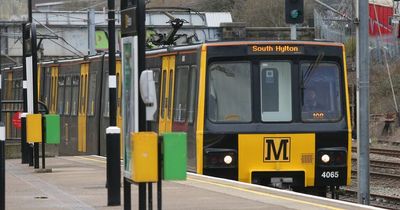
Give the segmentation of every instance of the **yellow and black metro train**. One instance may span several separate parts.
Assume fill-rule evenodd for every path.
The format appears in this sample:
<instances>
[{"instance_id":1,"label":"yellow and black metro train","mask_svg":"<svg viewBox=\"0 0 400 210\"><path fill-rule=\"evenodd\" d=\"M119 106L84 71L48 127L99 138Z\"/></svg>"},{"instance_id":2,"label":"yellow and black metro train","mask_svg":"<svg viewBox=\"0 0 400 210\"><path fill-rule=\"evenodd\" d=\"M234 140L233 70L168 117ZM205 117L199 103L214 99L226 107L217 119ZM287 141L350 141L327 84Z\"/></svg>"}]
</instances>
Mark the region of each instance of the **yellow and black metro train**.
<instances>
[{"instance_id":1,"label":"yellow and black metro train","mask_svg":"<svg viewBox=\"0 0 400 210\"><path fill-rule=\"evenodd\" d=\"M351 174L351 129L345 53L344 46L340 43L301 41L267 41L237 42L220 42L152 50L146 52L146 68L153 72L159 106L150 124L151 129L161 133L169 131L183 131L188 133L188 169L198 173L264 185L280 187L290 187L296 190L324 194L327 186L341 186L350 184ZM60 154L70 155L83 154L105 154L105 128L108 124L108 90L107 79L108 65L106 56L98 56L92 58L67 61L49 62L40 65L40 99L49 107L50 112L60 114L62 118L62 142L59 149ZM3 71L4 84L7 92L5 100L22 90L14 88L21 86L13 85L21 80L13 75L20 75L17 69L8 69ZM118 100L118 126L122 125L121 108L121 65L117 60ZM7 115L7 122L12 119Z\"/></svg>"}]
</instances>

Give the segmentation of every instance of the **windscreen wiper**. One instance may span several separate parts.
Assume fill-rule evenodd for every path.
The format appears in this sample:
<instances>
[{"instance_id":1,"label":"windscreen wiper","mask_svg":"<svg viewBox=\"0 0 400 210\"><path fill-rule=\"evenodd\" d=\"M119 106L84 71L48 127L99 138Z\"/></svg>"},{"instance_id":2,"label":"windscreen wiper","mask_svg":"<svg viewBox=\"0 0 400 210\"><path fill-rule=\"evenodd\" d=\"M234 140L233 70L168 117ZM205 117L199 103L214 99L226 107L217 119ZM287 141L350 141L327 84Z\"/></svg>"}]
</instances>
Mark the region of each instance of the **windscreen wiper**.
<instances>
[{"instance_id":1,"label":"windscreen wiper","mask_svg":"<svg viewBox=\"0 0 400 210\"><path fill-rule=\"evenodd\" d=\"M304 97L304 90L306 87L310 79L313 72L319 64L323 57L324 57L324 52L320 53L315 61L310 65L308 67L305 73L301 82L301 98L303 99ZM304 100L301 100L302 106L304 102Z\"/></svg>"},{"instance_id":2,"label":"windscreen wiper","mask_svg":"<svg viewBox=\"0 0 400 210\"><path fill-rule=\"evenodd\" d=\"M311 76L316 68L319 64L322 59L323 59L324 55L323 51L322 53L319 54L317 58L308 68L303 76L303 81L302 79L301 87L302 89L306 88L307 85L311 77Z\"/></svg>"}]
</instances>

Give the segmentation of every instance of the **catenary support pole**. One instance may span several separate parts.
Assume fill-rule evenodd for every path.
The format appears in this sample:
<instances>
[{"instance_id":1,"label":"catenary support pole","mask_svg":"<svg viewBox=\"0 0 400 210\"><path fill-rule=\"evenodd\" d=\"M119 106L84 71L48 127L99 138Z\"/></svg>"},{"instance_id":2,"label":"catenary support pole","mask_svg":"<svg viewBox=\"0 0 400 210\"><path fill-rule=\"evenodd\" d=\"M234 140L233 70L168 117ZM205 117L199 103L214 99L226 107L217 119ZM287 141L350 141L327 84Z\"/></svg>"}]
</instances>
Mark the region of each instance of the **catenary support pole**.
<instances>
[{"instance_id":1,"label":"catenary support pole","mask_svg":"<svg viewBox=\"0 0 400 210\"><path fill-rule=\"evenodd\" d=\"M358 112L357 117L357 141L358 145L357 154L358 159L357 163L358 197L358 202L362 204L369 205L370 201L369 181L369 44L368 40L369 16L368 1L358 0L358 12L355 14L359 21L356 37L358 37L357 54L357 79L358 83L357 102L357 108Z\"/></svg>"},{"instance_id":2,"label":"catenary support pole","mask_svg":"<svg viewBox=\"0 0 400 210\"><path fill-rule=\"evenodd\" d=\"M95 21L95 12L94 8L90 8L88 11L88 55L96 55L96 47L95 40L96 42Z\"/></svg>"},{"instance_id":3,"label":"catenary support pole","mask_svg":"<svg viewBox=\"0 0 400 210\"><path fill-rule=\"evenodd\" d=\"M109 52L109 75L108 82L109 88L110 120L110 127L108 127L106 131L107 135L106 137L107 163L107 169L108 197L108 206L116 206L121 205L121 199L120 190L121 182L120 175L121 177L120 156L120 129L116 127L117 123L116 119L117 105L116 103L117 99L117 89L116 69L115 46L115 0L108 0L108 18Z\"/></svg>"}]
</instances>

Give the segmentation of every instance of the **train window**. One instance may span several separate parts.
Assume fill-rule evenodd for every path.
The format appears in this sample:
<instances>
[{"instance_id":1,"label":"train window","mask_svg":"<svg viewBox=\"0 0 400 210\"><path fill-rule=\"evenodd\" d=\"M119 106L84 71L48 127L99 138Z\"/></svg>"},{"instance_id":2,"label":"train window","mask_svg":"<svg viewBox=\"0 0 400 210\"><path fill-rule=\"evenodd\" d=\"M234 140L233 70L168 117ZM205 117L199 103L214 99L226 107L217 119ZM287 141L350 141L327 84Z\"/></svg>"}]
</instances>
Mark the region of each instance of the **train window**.
<instances>
[{"instance_id":1,"label":"train window","mask_svg":"<svg viewBox=\"0 0 400 210\"><path fill-rule=\"evenodd\" d=\"M74 76L72 80L72 92L71 109L71 114L72 116L76 116L77 114L78 107L79 89L79 76Z\"/></svg>"},{"instance_id":2,"label":"train window","mask_svg":"<svg viewBox=\"0 0 400 210\"><path fill-rule=\"evenodd\" d=\"M119 72L117 72L116 75L117 91L118 91L117 96L117 108L119 112L119 116L122 116L122 93L121 80Z\"/></svg>"},{"instance_id":3,"label":"train window","mask_svg":"<svg viewBox=\"0 0 400 210\"><path fill-rule=\"evenodd\" d=\"M215 62L210 65L208 71L209 71L208 84L207 107L208 119L213 122L249 122L252 120L251 101L251 66L250 62Z\"/></svg>"},{"instance_id":4,"label":"train window","mask_svg":"<svg viewBox=\"0 0 400 210\"><path fill-rule=\"evenodd\" d=\"M14 99L18 101L19 100L23 100L22 91L22 80L18 79L19 80L15 80ZM23 104L21 103L14 103L14 110L12 111L22 111L22 108Z\"/></svg>"},{"instance_id":5,"label":"train window","mask_svg":"<svg viewBox=\"0 0 400 210\"><path fill-rule=\"evenodd\" d=\"M341 102L339 68L337 64L333 63L325 63L321 63L314 65L311 63L301 63L301 69L303 77L302 82L303 89L302 94L302 120L306 122L321 121L336 121L340 119L342 111Z\"/></svg>"},{"instance_id":6,"label":"train window","mask_svg":"<svg viewBox=\"0 0 400 210\"><path fill-rule=\"evenodd\" d=\"M6 90L10 90L11 91L7 91L5 95L5 99L10 100L12 100L13 95L15 90L14 90L12 74L10 71L7 75L6 80L5 78L6 82ZM4 111L8 110L12 110L11 109L12 104L6 104L4 110Z\"/></svg>"},{"instance_id":7,"label":"train window","mask_svg":"<svg viewBox=\"0 0 400 210\"><path fill-rule=\"evenodd\" d=\"M57 98L58 104L58 114L63 114L64 105L65 83L65 79L62 75L62 77L59 77L58 82L58 100Z\"/></svg>"},{"instance_id":8,"label":"train window","mask_svg":"<svg viewBox=\"0 0 400 210\"><path fill-rule=\"evenodd\" d=\"M168 111L167 118L170 119L171 119L171 111L172 101L172 97L173 89L172 91L173 85L173 70L171 69L169 73L170 83L169 81L169 86L168 91L169 89L168 100L168 108L167 106Z\"/></svg>"},{"instance_id":9,"label":"train window","mask_svg":"<svg viewBox=\"0 0 400 210\"><path fill-rule=\"evenodd\" d=\"M66 78L65 93L65 100L64 115L68 115L70 114L71 104L71 92L72 94L71 88L72 90L71 83L72 83L71 80L71 76L67 76Z\"/></svg>"},{"instance_id":10,"label":"train window","mask_svg":"<svg viewBox=\"0 0 400 210\"><path fill-rule=\"evenodd\" d=\"M151 68L152 71L153 69L153 75L155 83L156 93L156 98L159 99L160 97L160 84L161 80L160 82L161 69L157 68ZM157 105L157 109L154 115L154 120L158 120L157 119L159 113L158 104Z\"/></svg>"},{"instance_id":11,"label":"train window","mask_svg":"<svg viewBox=\"0 0 400 210\"><path fill-rule=\"evenodd\" d=\"M164 110L166 99L165 93L166 85L166 72L167 71L163 70L162 77L162 87L163 85L162 89L161 102L161 108L160 106L161 114L161 118L164 118Z\"/></svg>"},{"instance_id":12,"label":"train window","mask_svg":"<svg viewBox=\"0 0 400 210\"><path fill-rule=\"evenodd\" d=\"M50 68L46 68L44 77L45 75L44 89L44 94L43 101L49 108L50 106L50 102L51 86L51 77Z\"/></svg>"},{"instance_id":13,"label":"train window","mask_svg":"<svg viewBox=\"0 0 400 210\"><path fill-rule=\"evenodd\" d=\"M260 83L261 113L261 120L264 122L274 122L283 121L287 122L292 120L292 111L291 70L291 63L288 61L270 61L266 62L260 62Z\"/></svg>"},{"instance_id":14,"label":"train window","mask_svg":"<svg viewBox=\"0 0 400 210\"><path fill-rule=\"evenodd\" d=\"M47 67L43 67L39 69L40 73L39 78L40 78L39 95L39 101L44 102L45 100L45 95L44 91L46 87L46 79L45 75L46 69L48 69Z\"/></svg>"},{"instance_id":15,"label":"train window","mask_svg":"<svg viewBox=\"0 0 400 210\"><path fill-rule=\"evenodd\" d=\"M174 102L174 115L173 120L174 118L174 122L186 122L187 102L189 86L189 66L178 66L175 72L175 81Z\"/></svg>"},{"instance_id":16,"label":"train window","mask_svg":"<svg viewBox=\"0 0 400 210\"><path fill-rule=\"evenodd\" d=\"M97 79L96 77L96 73L92 73L91 75L90 73L89 84L89 97L88 112L88 116L93 116L95 111L95 102L96 84Z\"/></svg>"},{"instance_id":17,"label":"train window","mask_svg":"<svg viewBox=\"0 0 400 210\"><path fill-rule=\"evenodd\" d=\"M189 80L189 94L188 99L189 97L188 106L188 121L189 123L193 123L194 119L194 114L196 90L196 84L197 70L197 66L193 65L192 67L191 65Z\"/></svg>"},{"instance_id":18,"label":"train window","mask_svg":"<svg viewBox=\"0 0 400 210\"><path fill-rule=\"evenodd\" d=\"M105 86L103 87L107 87L105 89L105 97L104 101L105 103L103 115L105 117L109 117L109 109L110 111L109 102L109 92L108 83L108 79L105 80ZM108 78L108 73L106 73L106 77L104 78Z\"/></svg>"},{"instance_id":19,"label":"train window","mask_svg":"<svg viewBox=\"0 0 400 210\"><path fill-rule=\"evenodd\" d=\"M50 107L51 113L55 113L55 102L54 98L56 86L55 88L55 77L53 76L51 76L51 86L50 101L49 101L51 106Z\"/></svg>"}]
</instances>

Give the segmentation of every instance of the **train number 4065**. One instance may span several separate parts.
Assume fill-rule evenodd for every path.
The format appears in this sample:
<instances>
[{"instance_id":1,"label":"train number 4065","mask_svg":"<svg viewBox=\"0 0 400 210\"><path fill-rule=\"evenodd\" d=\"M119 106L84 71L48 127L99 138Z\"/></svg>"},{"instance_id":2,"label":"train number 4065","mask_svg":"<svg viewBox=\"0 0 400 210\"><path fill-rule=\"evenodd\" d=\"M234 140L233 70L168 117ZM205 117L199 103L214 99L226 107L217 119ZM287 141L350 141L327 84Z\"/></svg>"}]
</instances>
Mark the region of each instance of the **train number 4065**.
<instances>
[{"instance_id":1,"label":"train number 4065","mask_svg":"<svg viewBox=\"0 0 400 210\"><path fill-rule=\"evenodd\" d=\"M324 171L321 175L322 178L339 178L339 171Z\"/></svg>"}]
</instances>

